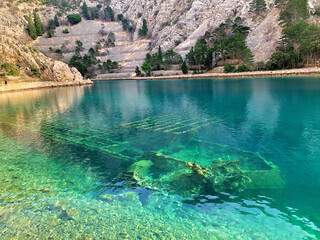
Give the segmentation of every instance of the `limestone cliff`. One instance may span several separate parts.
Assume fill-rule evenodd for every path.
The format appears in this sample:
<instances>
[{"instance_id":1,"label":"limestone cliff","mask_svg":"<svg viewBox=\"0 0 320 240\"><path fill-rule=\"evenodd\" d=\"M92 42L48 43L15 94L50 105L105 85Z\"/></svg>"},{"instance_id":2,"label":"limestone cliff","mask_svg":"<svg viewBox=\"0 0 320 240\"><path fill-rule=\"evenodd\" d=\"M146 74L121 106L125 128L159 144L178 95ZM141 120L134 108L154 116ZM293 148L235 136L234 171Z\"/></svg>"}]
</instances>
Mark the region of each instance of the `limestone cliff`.
<instances>
[{"instance_id":1,"label":"limestone cliff","mask_svg":"<svg viewBox=\"0 0 320 240\"><path fill-rule=\"evenodd\" d=\"M281 29L278 23L279 10L274 8L274 0L267 0L267 11L265 15L259 18L252 16L249 12L251 0L155 0L112 0L111 5L116 14L122 14L127 18L135 22L137 26L134 36L138 38L138 30L142 25L142 19L144 18L148 21L149 36L152 40L152 46L154 50L160 45L165 49L173 48L182 55L186 54L195 43L197 39L204 35L207 30L212 30L218 26L229 18L233 19L240 16L244 21L244 24L251 28L251 32L246 42L253 52L257 61L263 60L267 60L275 49L281 33ZM263 45L263 51L260 50Z\"/></svg>"},{"instance_id":2,"label":"limestone cliff","mask_svg":"<svg viewBox=\"0 0 320 240\"><path fill-rule=\"evenodd\" d=\"M31 14L34 9L41 6L33 2L23 3L19 3L19 1L10 1L2 0L0 3L0 65L7 63L11 64L20 75L12 78L19 80L28 80L37 81L41 80L63 82L75 81L79 82L83 80L79 72L75 69L70 69L67 64L48 58L43 54L31 47L32 40L26 31L26 22L24 16L25 15Z\"/></svg>"}]
</instances>

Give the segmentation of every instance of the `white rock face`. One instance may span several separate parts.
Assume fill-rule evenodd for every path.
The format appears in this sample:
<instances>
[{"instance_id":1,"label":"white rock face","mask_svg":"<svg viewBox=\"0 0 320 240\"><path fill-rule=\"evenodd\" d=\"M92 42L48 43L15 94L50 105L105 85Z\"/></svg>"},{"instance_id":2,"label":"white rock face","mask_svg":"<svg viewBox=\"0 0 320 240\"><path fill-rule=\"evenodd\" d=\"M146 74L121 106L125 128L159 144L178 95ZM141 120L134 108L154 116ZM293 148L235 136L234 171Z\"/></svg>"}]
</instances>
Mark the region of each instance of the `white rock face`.
<instances>
[{"instance_id":1,"label":"white rock face","mask_svg":"<svg viewBox=\"0 0 320 240\"><path fill-rule=\"evenodd\" d=\"M59 61L54 61L53 67L52 69L52 73L55 80L56 78L56 81L63 82L73 80L74 78L73 74L67 64L64 63Z\"/></svg>"},{"instance_id":2,"label":"white rock face","mask_svg":"<svg viewBox=\"0 0 320 240\"><path fill-rule=\"evenodd\" d=\"M111 5L116 14L123 14L125 18L132 20L136 25L135 39L138 38L138 29L141 28L143 17L147 20L149 31L149 36L152 40L152 47L154 52L160 44L165 51L172 48L184 56L195 43L197 39L204 35L206 31L214 29L229 18L234 19L237 17L244 19L244 24L250 27L252 32L251 36L248 40L248 45L254 53L256 59L261 60L267 60L271 54L265 54L261 51L262 45L264 51L270 52L274 51L281 31L277 18L279 11L273 11L274 0L267 0L268 12L265 18L255 20L249 13L249 4L252 0L112 0ZM138 18L140 12L143 16Z\"/></svg>"},{"instance_id":3,"label":"white rock face","mask_svg":"<svg viewBox=\"0 0 320 240\"><path fill-rule=\"evenodd\" d=\"M72 75L73 73L73 81L78 82L84 81L83 80L83 78L81 74L76 68L72 67L71 70Z\"/></svg>"}]
</instances>

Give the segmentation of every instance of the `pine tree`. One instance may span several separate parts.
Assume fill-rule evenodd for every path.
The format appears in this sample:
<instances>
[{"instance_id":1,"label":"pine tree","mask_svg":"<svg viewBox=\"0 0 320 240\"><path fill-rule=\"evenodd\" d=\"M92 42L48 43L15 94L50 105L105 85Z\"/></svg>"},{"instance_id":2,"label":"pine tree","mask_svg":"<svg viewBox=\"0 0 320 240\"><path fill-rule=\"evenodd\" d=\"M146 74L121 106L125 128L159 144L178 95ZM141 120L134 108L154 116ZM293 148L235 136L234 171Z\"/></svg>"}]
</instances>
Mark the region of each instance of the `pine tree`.
<instances>
[{"instance_id":1,"label":"pine tree","mask_svg":"<svg viewBox=\"0 0 320 240\"><path fill-rule=\"evenodd\" d=\"M59 22L58 17L59 16L55 15L54 20L55 26L58 27L60 26Z\"/></svg>"},{"instance_id":2,"label":"pine tree","mask_svg":"<svg viewBox=\"0 0 320 240\"><path fill-rule=\"evenodd\" d=\"M54 20L51 19L51 21L50 19L47 27L47 36L50 38L54 36L55 32L56 25Z\"/></svg>"},{"instance_id":3,"label":"pine tree","mask_svg":"<svg viewBox=\"0 0 320 240\"><path fill-rule=\"evenodd\" d=\"M106 7L104 11L106 19L111 20L109 21L113 21L115 20L114 13L111 7L108 6L107 9Z\"/></svg>"},{"instance_id":4,"label":"pine tree","mask_svg":"<svg viewBox=\"0 0 320 240\"><path fill-rule=\"evenodd\" d=\"M161 64L163 61L163 56L161 47L159 44L158 51L158 60Z\"/></svg>"},{"instance_id":5,"label":"pine tree","mask_svg":"<svg viewBox=\"0 0 320 240\"><path fill-rule=\"evenodd\" d=\"M183 63L181 67L181 69L183 73L183 74L187 74L188 73L188 69L187 65L185 61L183 61Z\"/></svg>"},{"instance_id":6,"label":"pine tree","mask_svg":"<svg viewBox=\"0 0 320 240\"><path fill-rule=\"evenodd\" d=\"M189 65L195 65L196 63L194 51L194 50L193 46L190 51L186 56L186 58L188 62Z\"/></svg>"},{"instance_id":7,"label":"pine tree","mask_svg":"<svg viewBox=\"0 0 320 240\"><path fill-rule=\"evenodd\" d=\"M141 72L138 66L136 66L135 72L137 77L140 77L141 76Z\"/></svg>"},{"instance_id":8,"label":"pine tree","mask_svg":"<svg viewBox=\"0 0 320 240\"><path fill-rule=\"evenodd\" d=\"M142 66L141 65L141 69L146 73L146 76L151 76L151 67L149 63L145 62L144 62Z\"/></svg>"},{"instance_id":9,"label":"pine tree","mask_svg":"<svg viewBox=\"0 0 320 240\"><path fill-rule=\"evenodd\" d=\"M34 23L36 30L36 32L38 36L42 36L44 32L44 27L38 14L34 11Z\"/></svg>"},{"instance_id":10,"label":"pine tree","mask_svg":"<svg viewBox=\"0 0 320 240\"><path fill-rule=\"evenodd\" d=\"M144 37L147 35L148 30L147 23L146 19L143 19L143 25L141 29L139 29L139 36Z\"/></svg>"},{"instance_id":11,"label":"pine tree","mask_svg":"<svg viewBox=\"0 0 320 240\"><path fill-rule=\"evenodd\" d=\"M86 18L84 19L90 20L90 16L88 8L86 3L84 0L84 2L81 8L82 8L83 16Z\"/></svg>"},{"instance_id":12,"label":"pine tree","mask_svg":"<svg viewBox=\"0 0 320 240\"><path fill-rule=\"evenodd\" d=\"M25 17L28 23L27 30L31 38L34 40L37 38L37 33L34 22L31 16L27 16Z\"/></svg>"}]
</instances>

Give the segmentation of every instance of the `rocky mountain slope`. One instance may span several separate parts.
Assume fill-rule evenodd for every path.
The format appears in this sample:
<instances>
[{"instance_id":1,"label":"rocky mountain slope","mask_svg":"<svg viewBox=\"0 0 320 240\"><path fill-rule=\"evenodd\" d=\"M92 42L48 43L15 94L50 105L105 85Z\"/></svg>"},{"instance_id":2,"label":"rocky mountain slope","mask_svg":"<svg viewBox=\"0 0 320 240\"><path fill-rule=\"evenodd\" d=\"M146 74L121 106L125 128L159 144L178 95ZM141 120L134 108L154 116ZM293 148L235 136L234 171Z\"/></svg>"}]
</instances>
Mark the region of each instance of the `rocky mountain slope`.
<instances>
[{"instance_id":1,"label":"rocky mountain slope","mask_svg":"<svg viewBox=\"0 0 320 240\"><path fill-rule=\"evenodd\" d=\"M185 55L195 43L197 39L204 35L206 31L214 29L229 18L234 19L239 16L244 20L243 24L250 27L251 31L247 39L247 43L253 52L257 61L267 60L275 49L278 40L281 34L281 29L278 23L278 19L280 11L274 8L274 0L267 0L267 11L265 15L259 18L253 15L249 12L251 0L159 0L155 1L147 0L112 0L111 6L117 14L121 13L127 18L137 23L137 30L141 27L143 18L147 19L149 30L149 36L152 40L152 45L155 50L159 44L165 49L173 48L182 55ZM138 38L138 32L136 31L134 37ZM263 51L260 50L263 45Z\"/></svg>"},{"instance_id":2,"label":"rocky mountain slope","mask_svg":"<svg viewBox=\"0 0 320 240\"><path fill-rule=\"evenodd\" d=\"M142 18L147 19L149 30L149 36L152 40L153 52L160 44L165 50L172 48L181 55L185 55L195 43L197 39L204 35L206 31L214 29L229 18L234 19L239 16L244 20L243 24L250 27L251 30L247 39L247 44L252 51L256 61L267 61L275 50L278 42L281 36L281 28L278 20L280 12L280 8L275 8L275 0L266 0L267 11L260 15L255 15L249 12L251 0L111 0L111 6L117 14L122 13L126 19L127 18L135 22L138 30L142 25ZM320 8L320 2L317 0L307 0L308 10L311 13ZM309 20L318 22L318 20L311 14ZM135 38L139 37L137 29L135 33Z\"/></svg>"},{"instance_id":3,"label":"rocky mountain slope","mask_svg":"<svg viewBox=\"0 0 320 240\"><path fill-rule=\"evenodd\" d=\"M90 48L96 48L97 43L101 43L107 37L100 34L101 30L107 33L113 32L115 35L115 46L102 46L97 57L101 62L105 62L109 59L116 61L120 64L121 68L114 73L100 74L99 77L130 77L135 70L135 66L141 66L144 60L145 56L149 51L149 47L150 39L139 39L132 41L130 34L122 30L122 25L118 22L106 22L97 20L91 21L82 20L79 24L67 27L69 32L68 35L62 32L67 26L61 26L56 28L54 37L50 38L43 36L32 43L34 48L53 58L59 59L62 61L68 62L75 52L75 43L78 39L83 44L81 52L82 55L87 53ZM60 49L64 52L61 54L57 54L55 50Z\"/></svg>"},{"instance_id":4,"label":"rocky mountain slope","mask_svg":"<svg viewBox=\"0 0 320 240\"><path fill-rule=\"evenodd\" d=\"M34 9L41 6L37 3L32 2L24 3L20 1L10 1L2 0L0 3L0 66L4 64L15 70L14 76L8 76L7 79L27 81L37 81L41 80L63 82L73 81L77 82L81 82L83 79L78 70L74 68L70 69L66 63L48 58L42 53L29 46L32 39L28 36L26 29L26 22L24 16L25 15L31 14Z\"/></svg>"},{"instance_id":5,"label":"rocky mountain slope","mask_svg":"<svg viewBox=\"0 0 320 240\"><path fill-rule=\"evenodd\" d=\"M114 32L116 37L115 46L111 47L103 47L99 51L101 55L96 57L103 62L109 59L120 63L121 69L107 76L130 77L136 66L141 66L146 53L157 51L160 45L164 51L172 48L184 57L199 38L203 36L207 31L211 31L229 19L233 20L239 17L243 20L242 24L250 27L250 31L246 39L247 44L254 56L255 61L267 61L275 50L283 30L279 24L281 9L275 7L275 0L266 0L266 11L259 14L250 13L250 4L252 0L112 0L108 1L100 0L69 1L74 4L69 10L61 12L60 5L52 6L44 5L40 7L40 14L42 21L46 23L57 14L61 13L59 19L63 24L55 30L55 35L52 39L44 36L33 42L26 35L26 22L23 16L32 12L38 5L34 3L19 3L15 0L13 4L6 0L0 3L0 54L0 63L4 62L4 56L14 65L19 67L19 71L26 76L32 76L35 68L39 70L43 79L50 79L58 81L65 81L79 76L75 69L71 70L62 61L67 63L74 53L76 40L82 41L84 55L91 48L96 48L97 42L103 40L101 29L107 32ZM121 14L127 19L132 21L135 31L131 34L122 30L121 22L108 22L100 20L93 20L87 21L83 19L81 23L69 27L66 22L66 15L72 13L82 13L80 6L85 1L89 7L94 7L100 4L105 8L108 2L116 15ZM320 6L319 0L308 0L308 11L313 14ZM142 26L143 19L147 20L148 30L147 38L139 38L139 30ZM318 18L311 14L308 21L318 22ZM64 48L63 54L56 54L55 50ZM67 35L61 32L66 28L70 31ZM48 57L56 58L56 61L49 59ZM36 49L25 46L29 44ZM29 68L33 65L33 70Z\"/></svg>"}]
</instances>

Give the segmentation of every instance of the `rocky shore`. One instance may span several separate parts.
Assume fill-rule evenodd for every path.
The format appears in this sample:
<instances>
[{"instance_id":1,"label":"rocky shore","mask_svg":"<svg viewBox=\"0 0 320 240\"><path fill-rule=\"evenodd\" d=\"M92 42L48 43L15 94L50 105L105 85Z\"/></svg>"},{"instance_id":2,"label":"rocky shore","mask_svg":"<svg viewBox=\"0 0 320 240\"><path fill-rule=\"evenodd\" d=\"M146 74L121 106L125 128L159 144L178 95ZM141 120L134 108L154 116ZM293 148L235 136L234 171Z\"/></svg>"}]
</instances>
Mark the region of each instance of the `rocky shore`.
<instances>
[{"instance_id":1,"label":"rocky shore","mask_svg":"<svg viewBox=\"0 0 320 240\"><path fill-rule=\"evenodd\" d=\"M193 79L216 78L240 78L261 77L265 77L288 76L311 75L320 75L320 68L302 68L300 69L281 70L269 71L255 71L251 72L233 73L210 73L198 74L194 75L192 74L182 75L162 76L142 77L120 78L107 78L97 77L91 81L99 81L122 80L162 80L185 79Z\"/></svg>"},{"instance_id":2,"label":"rocky shore","mask_svg":"<svg viewBox=\"0 0 320 240\"><path fill-rule=\"evenodd\" d=\"M22 90L37 89L41 88L60 87L70 86L85 85L92 84L94 83L90 80L82 80L84 81L80 81L76 82L77 81L59 82L48 81L38 82L9 82L6 86L3 80L0 83L0 93L3 92L17 91Z\"/></svg>"}]
</instances>

